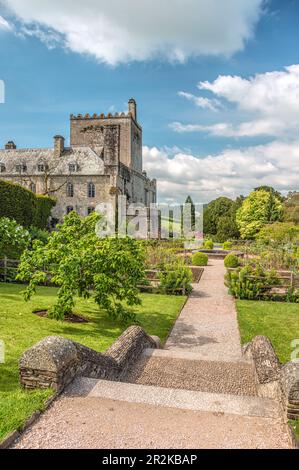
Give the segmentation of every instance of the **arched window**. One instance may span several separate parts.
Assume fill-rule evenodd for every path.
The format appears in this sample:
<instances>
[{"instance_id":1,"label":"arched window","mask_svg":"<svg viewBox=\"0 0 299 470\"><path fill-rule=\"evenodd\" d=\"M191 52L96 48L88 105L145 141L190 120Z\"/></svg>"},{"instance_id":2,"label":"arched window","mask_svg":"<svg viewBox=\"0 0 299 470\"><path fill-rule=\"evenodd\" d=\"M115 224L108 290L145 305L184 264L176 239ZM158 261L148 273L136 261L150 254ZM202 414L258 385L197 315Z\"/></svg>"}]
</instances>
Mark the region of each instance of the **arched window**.
<instances>
[{"instance_id":1,"label":"arched window","mask_svg":"<svg viewBox=\"0 0 299 470\"><path fill-rule=\"evenodd\" d=\"M87 215L90 215L93 211L94 213L95 208L94 210L94 207L88 207L87 210Z\"/></svg>"},{"instance_id":2,"label":"arched window","mask_svg":"<svg viewBox=\"0 0 299 470\"><path fill-rule=\"evenodd\" d=\"M88 197L90 198L94 198L95 196L95 187L94 183L90 183L92 182L88 183Z\"/></svg>"},{"instance_id":3,"label":"arched window","mask_svg":"<svg viewBox=\"0 0 299 470\"><path fill-rule=\"evenodd\" d=\"M67 184L67 197L73 197L74 195L74 187L73 183L69 182Z\"/></svg>"},{"instance_id":4,"label":"arched window","mask_svg":"<svg viewBox=\"0 0 299 470\"><path fill-rule=\"evenodd\" d=\"M30 190L34 193L36 193L36 184L32 182L30 185Z\"/></svg>"},{"instance_id":5,"label":"arched window","mask_svg":"<svg viewBox=\"0 0 299 470\"><path fill-rule=\"evenodd\" d=\"M73 207L74 206L67 206L66 211L67 215L68 214L74 210Z\"/></svg>"},{"instance_id":6,"label":"arched window","mask_svg":"<svg viewBox=\"0 0 299 470\"><path fill-rule=\"evenodd\" d=\"M4 163L0 163L0 173L4 173L6 171L6 167Z\"/></svg>"}]
</instances>

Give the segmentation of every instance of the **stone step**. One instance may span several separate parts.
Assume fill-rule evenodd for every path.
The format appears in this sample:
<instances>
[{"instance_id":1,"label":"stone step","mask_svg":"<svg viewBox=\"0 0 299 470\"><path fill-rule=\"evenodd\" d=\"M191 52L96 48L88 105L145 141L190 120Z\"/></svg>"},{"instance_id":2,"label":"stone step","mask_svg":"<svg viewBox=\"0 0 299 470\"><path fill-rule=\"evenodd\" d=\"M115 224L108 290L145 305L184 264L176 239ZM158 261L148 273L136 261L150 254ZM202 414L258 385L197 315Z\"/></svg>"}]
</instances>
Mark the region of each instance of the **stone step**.
<instances>
[{"instance_id":1,"label":"stone step","mask_svg":"<svg viewBox=\"0 0 299 470\"><path fill-rule=\"evenodd\" d=\"M156 349L146 348L143 352L143 356L150 357L157 357L177 359L205 361L218 362L241 363L250 364L253 362L242 355L234 357L225 357L218 354L213 355L209 354L205 354L202 352L190 352L186 350L182 349L166 349L168 348L160 349Z\"/></svg>"},{"instance_id":2,"label":"stone step","mask_svg":"<svg viewBox=\"0 0 299 470\"><path fill-rule=\"evenodd\" d=\"M186 358L186 353L180 356L159 351L151 354L147 351L141 358L141 359L130 368L122 379L123 382L160 387L176 389L182 389L212 393L216 393L249 396L256 396L257 394L253 365L249 362L238 362L210 361L195 359L190 353Z\"/></svg>"},{"instance_id":3,"label":"stone step","mask_svg":"<svg viewBox=\"0 0 299 470\"><path fill-rule=\"evenodd\" d=\"M271 399L265 398L240 396L224 394L215 394L196 391L174 389L109 381L93 379L81 377L76 379L68 388L64 394L69 397L83 397L103 399L109 399L123 402L145 404L153 406L205 412L210 412L217 416L221 416L225 414L277 419L280 417L280 411L278 403Z\"/></svg>"}]
</instances>

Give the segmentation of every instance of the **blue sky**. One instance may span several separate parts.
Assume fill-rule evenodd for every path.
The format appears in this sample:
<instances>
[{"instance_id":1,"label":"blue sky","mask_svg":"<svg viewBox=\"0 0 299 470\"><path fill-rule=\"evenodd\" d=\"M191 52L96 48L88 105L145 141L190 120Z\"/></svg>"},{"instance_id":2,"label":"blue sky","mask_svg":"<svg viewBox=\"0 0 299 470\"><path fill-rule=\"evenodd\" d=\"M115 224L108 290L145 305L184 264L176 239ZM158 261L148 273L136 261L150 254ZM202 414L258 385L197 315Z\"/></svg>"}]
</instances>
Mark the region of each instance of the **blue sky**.
<instances>
[{"instance_id":1,"label":"blue sky","mask_svg":"<svg viewBox=\"0 0 299 470\"><path fill-rule=\"evenodd\" d=\"M169 28L164 35L159 36L164 19L158 6L152 18L147 15L148 0L139 1L138 18L145 22L145 26L131 36L127 32L137 19L116 17L112 8L118 1L113 0L111 11L104 11L110 29L98 19L106 36L95 37L97 24L96 19L89 34L90 14L101 15L107 2L88 0L88 11L76 15L76 7L70 19L76 26L76 36L63 19L68 1L45 1L45 7L38 7L39 2L32 0L10 0L2 2L0 9L0 77L6 84L6 100L0 107L0 140L3 144L12 138L19 147L51 147L53 135L59 133L69 137L69 113L124 111L128 98L133 97L137 100L139 119L143 127L144 163L150 174L160 180L160 198L168 199L190 193L196 198L206 201L221 194L233 197L241 192L245 194L258 182L273 184L282 191L299 189L293 174L299 163L298 127L299 116L291 101L288 109L282 94L293 92L299 109L299 74L296 68L286 71L285 67L299 64L298 50L299 38L299 0L293 0L227 0L231 4L226 19L220 5L226 2L215 0L215 11L206 20L201 29L201 12L208 8L208 0L189 0L190 19L183 24L181 35L173 37L180 28L180 6L168 15L176 26L175 32ZM292 154L292 167L280 168L279 152ZM254 102L262 85L264 89L258 104ZM55 13L61 8L61 21L55 21ZM220 75L229 79L216 84L215 80ZM211 23L211 38L203 29ZM137 16L135 0L130 0L132 10ZM239 77L238 81L228 82L231 76ZM246 168L256 169L253 173L247 175ZM273 90L273 96L267 97L267 90ZM198 82L209 82L199 89ZM290 130L288 115L293 123ZM153 22L158 16L157 25L148 23ZM204 10L197 10L200 3Z\"/></svg>"}]
</instances>

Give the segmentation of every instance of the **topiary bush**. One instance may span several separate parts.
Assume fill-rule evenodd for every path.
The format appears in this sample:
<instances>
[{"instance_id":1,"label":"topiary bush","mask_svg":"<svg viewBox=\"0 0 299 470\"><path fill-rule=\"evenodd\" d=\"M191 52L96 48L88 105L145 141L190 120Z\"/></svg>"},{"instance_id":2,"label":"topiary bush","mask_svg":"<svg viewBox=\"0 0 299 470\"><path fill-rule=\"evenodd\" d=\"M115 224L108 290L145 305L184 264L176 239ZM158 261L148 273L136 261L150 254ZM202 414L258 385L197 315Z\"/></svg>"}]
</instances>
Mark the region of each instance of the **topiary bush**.
<instances>
[{"instance_id":1,"label":"topiary bush","mask_svg":"<svg viewBox=\"0 0 299 470\"><path fill-rule=\"evenodd\" d=\"M224 264L226 268L236 268L240 266L240 262L238 256L232 253L229 253L224 259Z\"/></svg>"},{"instance_id":2,"label":"topiary bush","mask_svg":"<svg viewBox=\"0 0 299 470\"><path fill-rule=\"evenodd\" d=\"M198 252L192 256L192 264L195 266L207 266L208 262L208 255L204 253Z\"/></svg>"},{"instance_id":3,"label":"topiary bush","mask_svg":"<svg viewBox=\"0 0 299 470\"><path fill-rule=\"evenodd\" d=\"M203 246L206 249L212 250L214 248L214 244L212 240L205 240Z\"/></svg>"},{"instance_id":4,"label":"topiary bush","mask_svg":"<svg viewBox=\"0 0 299 470\"><path fill-rule=\"evenodd\" d=\"M223 246L223 250L227 250L228 251L232 249L232 242L226 241L225 243L224 241L222 248Z\"/></svg>"}]
</instances>

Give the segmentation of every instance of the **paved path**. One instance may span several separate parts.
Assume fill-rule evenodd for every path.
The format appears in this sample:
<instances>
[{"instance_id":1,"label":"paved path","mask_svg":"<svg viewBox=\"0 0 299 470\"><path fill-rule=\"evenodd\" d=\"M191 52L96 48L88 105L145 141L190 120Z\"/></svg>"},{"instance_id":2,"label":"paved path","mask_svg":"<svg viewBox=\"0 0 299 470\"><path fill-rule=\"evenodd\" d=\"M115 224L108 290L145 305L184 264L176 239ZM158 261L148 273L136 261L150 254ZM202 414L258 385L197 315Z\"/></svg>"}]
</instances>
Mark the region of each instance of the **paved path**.
<instances>
[{"instance_id":1,"label":"paved path","mask_svg":"<svg viewBox=\"0 0 299 470\"><path fill-rule=\"evenodd\" d=\"M159 449L192 448L198 449L211 448L288 448L289 442L280 422L273 419L242 416L230 414L185 410L103 398L87 397L64 397L56 402L50 411L46 412L30 431L26 432L15 448L70 449L76 448L103 449L122 449L155 448Z\"/></svg>"},{"instance_id":2,"label":"paved path","mask_svg":"<svg viewBox=\"0 0 299 470\"><path fill-rule=\"evenodd\" d=\"M237 317L234 300L227 292L227 288L224 284L224 278L225 270L223 260L213 260L205 270L199 284L194 284L194 290L184 308L171 333L165 347L169 351L184 351L198 353L203 359L210 360L233 361L242 360L239 332L237 322Z\"/></svg>"},{"instance_id":3,"label":"paved path","mask_svg":"<svg viewBox=\"0 0 299 470\"><path fill-rule=\"evenodd\" d=\"M228 294L223 282L224 272L223 262L213 260L205 270L203 277L186 304L169 337L164 350L146 350L139 363L130 371L125 381L131 383L121 383L83 378L77 379L64 394L16 444L16 448L212 448L290 448L289 438L276 401L257 397L253 376L252 364L242 358L241 348L234 301Z\"/></svg>"}]
</instances>

